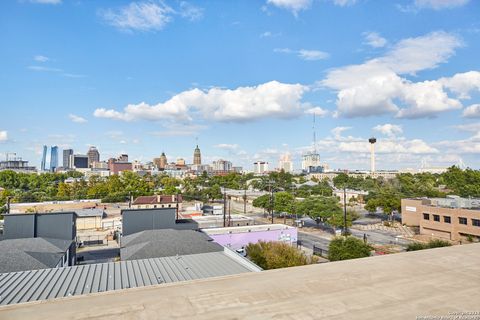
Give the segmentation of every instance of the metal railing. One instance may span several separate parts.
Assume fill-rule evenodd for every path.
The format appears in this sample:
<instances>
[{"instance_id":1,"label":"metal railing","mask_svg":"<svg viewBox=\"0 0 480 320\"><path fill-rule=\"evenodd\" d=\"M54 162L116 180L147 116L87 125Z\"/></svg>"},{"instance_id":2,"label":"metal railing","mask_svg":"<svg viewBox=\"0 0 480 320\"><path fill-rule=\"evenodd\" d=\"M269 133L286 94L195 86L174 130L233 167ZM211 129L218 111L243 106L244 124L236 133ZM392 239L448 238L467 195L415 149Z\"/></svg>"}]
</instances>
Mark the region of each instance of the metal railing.
<instances>
[{"instance_id":1,"label":"metal railing","mask_svg":"<svg viewBox=\"0 0 480 320\"><path fill-rule=\"evenodd\" d=\"M92 235L88 236L78 236L76 237L76 241L79 247L92 246L108 246L109 241L107 236L103 235Z\"/></svg>"}]
</instances>

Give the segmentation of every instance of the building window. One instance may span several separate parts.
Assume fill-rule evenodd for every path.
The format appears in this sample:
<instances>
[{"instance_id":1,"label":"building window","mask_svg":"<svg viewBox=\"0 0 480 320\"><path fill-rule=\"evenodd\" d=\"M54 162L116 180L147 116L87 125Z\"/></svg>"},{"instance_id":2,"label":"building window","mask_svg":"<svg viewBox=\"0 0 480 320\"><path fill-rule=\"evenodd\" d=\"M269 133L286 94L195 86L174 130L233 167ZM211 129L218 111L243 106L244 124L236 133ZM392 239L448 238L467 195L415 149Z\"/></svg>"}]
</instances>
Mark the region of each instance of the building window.
<instances>
[{"instance_id":1,"label":"building window","mask_svg":"<svg viewBox=\"0 0 480 320\"><path fill-rule=\"evenodd\" d=\"M433 220L436 222L440 222L440 216L438 215L433 215Z\"/></svg>"},{"instance_id":2,"label":"building window","mask_svg":"<svg viewBox=\"0 0 480 320\"><path fill-rule=\"evenodd\" d=\"M478 219L472 219L472 225L478 227L480 227L480 220Z\"/></svg>"},{"instance_id":3,"label":"building window","mask_svg":"<svg viewBox=\"0 0 480 320\"><path fill-rule=\"evenodd\" d=\"M451 217L449 216L444 216L443 219L444 217L444 222L447 223L449 223L450 225L451 221Z\"/></svg>"},{"instance_id":4,"label":"building window","mask_svg":"<svg viewBox=\"0 0 480 320\"><path fill-rule=\"evenodd\" d=\"M423 213L423 219L425 220L429 220L430 219L430 215L427 213Z\"/></svg>"},{"instance_id":5,"label":"building window","mask_svg":"<svg viewBox=\"0 0 480 320\"><path fill-rule=\"evenodd\" d=\"M466 225L467 225L467 218L463 217L459 217L459 224Z\"/></svg>"}]
</instances>

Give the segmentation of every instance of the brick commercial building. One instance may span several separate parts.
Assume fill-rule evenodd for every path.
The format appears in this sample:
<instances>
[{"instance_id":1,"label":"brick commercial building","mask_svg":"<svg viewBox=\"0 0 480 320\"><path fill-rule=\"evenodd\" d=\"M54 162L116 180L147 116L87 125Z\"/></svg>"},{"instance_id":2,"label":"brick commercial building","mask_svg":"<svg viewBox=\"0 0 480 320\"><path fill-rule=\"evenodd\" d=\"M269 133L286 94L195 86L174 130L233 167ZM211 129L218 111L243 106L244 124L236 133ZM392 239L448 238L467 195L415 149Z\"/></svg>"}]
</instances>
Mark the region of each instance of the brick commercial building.
<instances>
[{"instance_id":1,"label":"brick commercial building","mask_svg":"<svg viewBox=\"0 0 480 320\"><path fill-rule=\"evenodd\" d=\"M432 198L402 199L401 203L402 209L402 223L411 226L416 226L420 228L420 234L429 235L435 237L458 241L469 238L475 238L480 239L480 199L469 199L456 196L448 196L445 198Z\"/></svg>"}]
</instances>

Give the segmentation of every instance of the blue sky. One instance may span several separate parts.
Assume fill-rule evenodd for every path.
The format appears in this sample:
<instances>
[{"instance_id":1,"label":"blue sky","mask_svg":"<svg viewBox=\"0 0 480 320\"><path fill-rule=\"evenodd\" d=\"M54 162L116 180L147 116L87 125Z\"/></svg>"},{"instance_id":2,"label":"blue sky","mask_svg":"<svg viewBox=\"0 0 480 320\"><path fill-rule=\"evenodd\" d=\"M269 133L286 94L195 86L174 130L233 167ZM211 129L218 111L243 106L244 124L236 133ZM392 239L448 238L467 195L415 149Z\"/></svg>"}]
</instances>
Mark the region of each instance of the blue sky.
<instances>
[{"instance_id":1,"label":"blue sky","mask_svg":"<svg viewBox=\"0 0 480 320\"><path fill-rule=\"evenodd\" d=\"M90 145L97 146L103 159L126 152L133 159L148 161L165 151L170 161L181 156L191 163L197 136L205 162L225 158L250 170L254 160L268 160L275 166L281 153L290 152L298 169L301 154L312 147L312 114L316 114L317 147L324 162L335 168L365 169L369 167L367 137L377 136L377 168L382 169L418 168L422 163L432 166L456 164L460 161L473 168L480 168L480 75L478 55L480 48L479 2L472 0L407 0L403 1L337 0L199 1L116 1L20 0L0 2L0 88L0 153L13 152L39 166L42 144L73 148L78 153L85 153Z\"/></svg>"}]
</instances>

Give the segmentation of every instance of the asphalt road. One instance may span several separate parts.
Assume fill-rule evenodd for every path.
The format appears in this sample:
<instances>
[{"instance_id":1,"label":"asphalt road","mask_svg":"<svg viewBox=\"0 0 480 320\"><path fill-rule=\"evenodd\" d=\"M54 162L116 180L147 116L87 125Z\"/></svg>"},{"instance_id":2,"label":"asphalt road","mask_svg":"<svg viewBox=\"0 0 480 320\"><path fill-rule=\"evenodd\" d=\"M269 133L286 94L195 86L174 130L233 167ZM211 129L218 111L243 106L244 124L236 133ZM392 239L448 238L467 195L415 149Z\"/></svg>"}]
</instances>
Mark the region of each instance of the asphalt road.
<instances>
[{"instance_id":1,"label":"asphalt road","mask_svg":"<svg viewBox=\"0 0 480 320\"><path fill-rule=\"evenodd\" d=\"M411 241L405 239L400 237L394 233L382 230L370 230L366 231L362 230L358 230L350 228L349 230L353 236L354 236L363 240L364 234L367 236L367 242L380 245L397 244L395 245L407 246ZM321 225L317 225L315 221L309 218L302 218L305 222L305 226L316 228L331 232L332 230L325 227Z\"/></svg>"},{"instance_id":2,"label":"asphalt road","mask_svg":"<svg viewBox=\"0 0 480 320\"><path fill-rule=\"evenodd\" d=\"M330 240L308 233L302 232L298 232L298 239L302 242L302 246L312 250L314 245L324 250L328 251Z\"/></svg>"}]
</instances>

